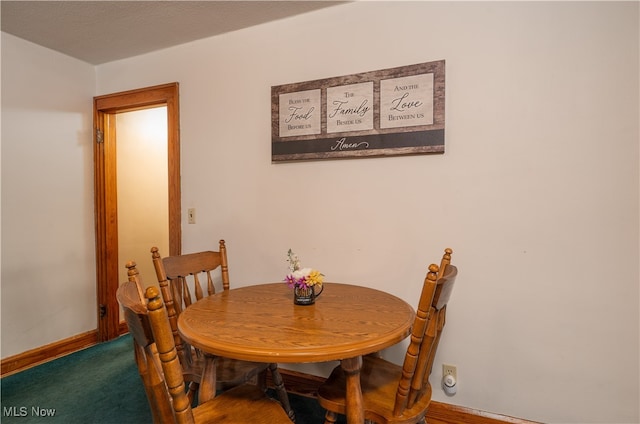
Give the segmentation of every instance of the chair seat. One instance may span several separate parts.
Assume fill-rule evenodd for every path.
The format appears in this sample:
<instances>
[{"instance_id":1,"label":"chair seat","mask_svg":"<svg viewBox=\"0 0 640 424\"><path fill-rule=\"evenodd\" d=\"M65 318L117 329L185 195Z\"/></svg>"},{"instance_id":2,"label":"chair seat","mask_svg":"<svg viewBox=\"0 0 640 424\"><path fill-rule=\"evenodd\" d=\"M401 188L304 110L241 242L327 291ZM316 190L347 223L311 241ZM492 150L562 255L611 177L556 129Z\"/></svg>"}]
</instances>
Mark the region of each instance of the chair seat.
<instances>
[{"instance_id":1,"label":"chair seat","mask_svg":"<svg viewBox=\"0 0 640 424\"><path fill-rule=\"evenodd\" d=\"M237 424L243 423L262 424L291 424L291 420L278 402L265 396L264 392L255 385L244 384L228 390L193 409L193 415L196 423Z\"/></svg>"},{"instance_id":2,"label":"chair seat","mask_svg":"<svg viewBox=\"0 0 640 424\"><path fill-rule=\"evenodd\" d=\"M418 421L424 416L431 399L431 387L430 384L421 399L416 402L412 408L405 410L401 416L393 417L394 404L399 381L402 375L402 367L378 357L365 356L360 374L360 380L363 397L365 419L371 420L377 423L414 423ZM336 366L324 384L320 386L318 393L318 401L323 408L346 415L345 407L346 403L346 378L341 366Z\"/></svg>"}]
</instances>

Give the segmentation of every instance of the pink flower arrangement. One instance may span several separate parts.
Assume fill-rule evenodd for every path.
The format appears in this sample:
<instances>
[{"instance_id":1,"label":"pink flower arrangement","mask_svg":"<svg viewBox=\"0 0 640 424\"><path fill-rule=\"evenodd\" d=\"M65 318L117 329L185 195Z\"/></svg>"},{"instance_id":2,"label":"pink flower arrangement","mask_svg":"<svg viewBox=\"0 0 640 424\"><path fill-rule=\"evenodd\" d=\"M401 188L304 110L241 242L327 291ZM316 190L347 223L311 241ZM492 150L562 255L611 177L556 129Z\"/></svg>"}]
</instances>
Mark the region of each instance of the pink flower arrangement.
<instances>
[{"instance_id":1,"label":"pink flower arrangement","mask_svg":"<svg viewBox=\"0 0 640 424\"><path fill-rule=\"evenodd\" d=\"M315 286L321 287L323 282L324 275L317 270L310 268L301 268L300 262L297 256L289 248L287 259L289 263L290 273L286 275L284 280L291 288L298 287L307 288Z\"/></svg>"}]
</instances>

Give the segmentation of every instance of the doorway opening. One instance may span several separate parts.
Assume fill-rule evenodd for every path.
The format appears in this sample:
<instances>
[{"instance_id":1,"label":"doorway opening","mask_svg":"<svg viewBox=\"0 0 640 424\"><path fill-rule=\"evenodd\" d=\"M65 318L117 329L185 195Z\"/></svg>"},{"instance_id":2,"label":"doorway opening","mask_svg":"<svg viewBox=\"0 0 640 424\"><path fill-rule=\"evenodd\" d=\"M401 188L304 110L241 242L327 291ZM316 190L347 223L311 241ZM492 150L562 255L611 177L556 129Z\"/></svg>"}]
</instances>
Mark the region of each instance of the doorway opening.
<instances>
[{"instance_id":1,"label":"doorway opening","mask_svg":"<svg viewBox=\"0 0 640 424\"><path fill-rule=\"evenodd\" d=\"M94 97L94 123L95 129L94 166L96 240L97 311L98 317L98 341L111 340L127 330L121 321L119 308L115 294L126 273L123 264L130 259L136 260L143 269L147 262L151 264L149 248L157 242L152 242L146 249L142 246L149 237L144 235L145 228L138 236L134 234L135 240L126 238L143 220L135 213L151 214L165 223L161 230L150 230L168 234L168 255L181 254L180 160L178 82L164 85ZM132 152L126 142L119 147L120 136L125 134L130 122L128 112L151 114L166 113L166 154L162 170L154 169L155 187L162 187L164 193L159 195L162 205L158 199L142 199L150 193L142 186L135 188L136 180L148 176L142 165L151 155L158 154L149 146L140 145L134 148L140 151ZM155 273L140 271L148 279L153 278ZM161 238L162 234L150 236L155 240ZM131 250L131 246L139 241L140 245ZM127 174L137 177L130 179ZM137 257L125 257L133 254Z\"/></svg>"},{"instance_id":2,"label":"doorway opening","mask_svg":"<svg viewBox=\"0 0 640 424\"><path fill-rule=\"evenodd\" d=\"M152 108L120 113L116 114L117 142L117 151L116 160L117 164L118 232L118 258L119 282L128 281L126 263L131 260L135 261L140 275L144 276L143 283L147 286L154 283L155 270L150 259L150 246L157 246L161 252L169 252L168 201L168 179L167 116L166 105ZM124 313L120 309L120 321L124 320Z\"/></svg>"}]
</instances>

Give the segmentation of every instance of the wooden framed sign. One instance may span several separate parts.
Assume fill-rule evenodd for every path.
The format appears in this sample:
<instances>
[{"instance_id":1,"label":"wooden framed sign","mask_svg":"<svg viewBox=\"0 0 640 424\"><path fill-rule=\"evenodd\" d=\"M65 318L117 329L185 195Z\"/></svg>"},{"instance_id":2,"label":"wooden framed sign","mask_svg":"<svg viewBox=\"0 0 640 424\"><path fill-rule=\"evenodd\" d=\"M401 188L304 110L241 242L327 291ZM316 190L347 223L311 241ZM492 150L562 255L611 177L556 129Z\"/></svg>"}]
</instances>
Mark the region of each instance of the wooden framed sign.
<instances>
[{"instance_id":1,"label":"wooden framed sign","mask_svg":"<svg viewBox=\"0 0 640 424\"><path fill-rule=\"evenodd\" d=\"M372 157L417 154L444 153L445 97L445 60L437 61L351 75L276 86L271 87L272 137L272 162L307 160Z\"/></svg>"}]
</instances>

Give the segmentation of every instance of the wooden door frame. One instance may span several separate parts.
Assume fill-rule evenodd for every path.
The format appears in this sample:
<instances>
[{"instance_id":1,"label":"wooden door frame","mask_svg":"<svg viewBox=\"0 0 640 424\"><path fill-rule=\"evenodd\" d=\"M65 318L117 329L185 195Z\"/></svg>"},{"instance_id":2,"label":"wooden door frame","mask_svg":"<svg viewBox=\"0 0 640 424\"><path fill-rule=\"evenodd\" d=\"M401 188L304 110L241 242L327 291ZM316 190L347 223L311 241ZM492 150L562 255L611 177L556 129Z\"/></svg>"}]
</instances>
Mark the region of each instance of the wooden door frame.
<instances>
[{"instance_id":1,"label":"wooden door frame","mask_svg":"<svg viewBox=\"0 0 640 424\"><path fill-rule=\"evenodd\" d=\"M179 121L179 84L175 82L161 85L94 97L94 175L96 246L97 311L98 321L98 341L107 341L120 335L119 308L115 295L119 284L117 207L116 136L115 115L119 113L166 105L167 109L168 143L168 183L169 255L180 254L181 250L180 136Z\"/></svg>"}]
</instances>

